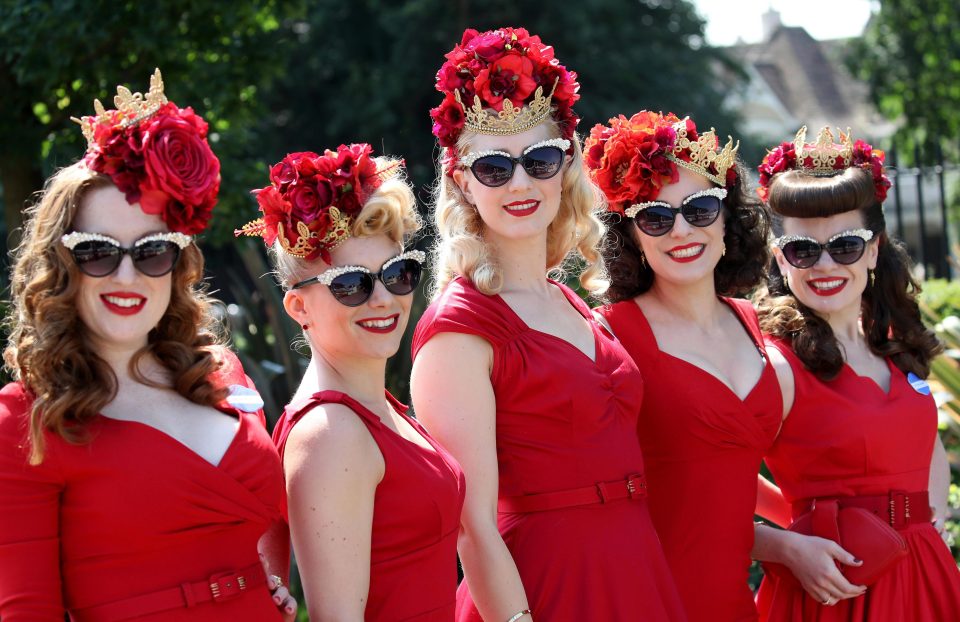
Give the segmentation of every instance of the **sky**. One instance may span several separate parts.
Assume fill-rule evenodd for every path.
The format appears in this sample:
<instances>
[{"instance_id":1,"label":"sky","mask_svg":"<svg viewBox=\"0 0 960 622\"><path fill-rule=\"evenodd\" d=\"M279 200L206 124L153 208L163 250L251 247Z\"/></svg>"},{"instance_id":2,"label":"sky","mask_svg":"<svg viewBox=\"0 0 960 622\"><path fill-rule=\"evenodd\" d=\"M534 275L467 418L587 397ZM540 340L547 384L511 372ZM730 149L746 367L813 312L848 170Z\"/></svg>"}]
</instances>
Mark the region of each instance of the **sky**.
<instances>
[{"instance_id":1,"label":"sky","mask_svg":"<svg viewBox=\"0 0 960 622\"><path fill-rule=\"evenodd\" d=\"M787 26L800 26L806 29L813 38L820 40L856 36L861 35L872 11L879 8L879 0L692 0L698 12L706 21L706 38L708 43L715 46L726 46L736 43L739 38L748 43L754 43L763 40L761 16L771 7L780 13L781 23Z\"/></svg>"}]
</instances>

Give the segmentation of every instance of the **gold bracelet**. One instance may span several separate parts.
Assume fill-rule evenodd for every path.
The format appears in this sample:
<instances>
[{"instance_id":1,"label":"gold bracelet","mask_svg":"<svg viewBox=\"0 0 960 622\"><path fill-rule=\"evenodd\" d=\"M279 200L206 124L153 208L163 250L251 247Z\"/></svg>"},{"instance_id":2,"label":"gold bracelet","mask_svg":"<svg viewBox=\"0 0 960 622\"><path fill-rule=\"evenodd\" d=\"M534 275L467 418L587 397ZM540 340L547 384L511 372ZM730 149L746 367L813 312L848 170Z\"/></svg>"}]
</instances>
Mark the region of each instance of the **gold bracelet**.
<instances>
[{"instance_id":1,"label":"gold bracelet","mask_svg":"<svg viewBox=\"0 0 960 622\"><path fill-rule=\"evenodd\" d=\"M521 618L525 615L532 614L531 610L529 608L520 611L515 614L508 619L507 622L515 622Z\"/></svg>"}]
</instances>

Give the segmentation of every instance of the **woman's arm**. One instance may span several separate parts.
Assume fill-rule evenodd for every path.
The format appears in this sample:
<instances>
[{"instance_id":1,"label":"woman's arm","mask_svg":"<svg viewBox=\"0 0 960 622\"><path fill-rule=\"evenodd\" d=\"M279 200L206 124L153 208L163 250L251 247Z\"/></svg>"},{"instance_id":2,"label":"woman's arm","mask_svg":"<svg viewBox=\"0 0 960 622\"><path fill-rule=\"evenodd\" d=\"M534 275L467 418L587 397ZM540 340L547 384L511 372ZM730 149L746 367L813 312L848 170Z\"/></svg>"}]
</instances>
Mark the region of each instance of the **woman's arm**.
<instances>
[{"instance_id":1,"label":"woman's arm","mask_svg":"<svg viewBox=\"0 0 960 622\"><path fill-rule=\"evenodd\" d=\"M46 459L39 466L28 465L24 427L19 426L23 416L23 410L0 402L0 619L13 621L48 622L63 622L65 613L61 593L59 522L59 503L64 487L59 466L50 446L49 435Z\"/></svg>"},{"instance_id":2,"label":"woman's arm","mask_svg":"<svg viewBox=\"0 0 960 622\"><path fill-rule=\"evenodd\" d=\"M258 542L258 549L273 599L278 608L283 611L285 622L291 622L296 619L297 603L285 586L288 582L290 559L289 553L290 543L289 529L285 521L277 520L270 525Z\"/></svg>"},{"instance_id":3,"label":"woman's arm","mask_svg":"<svg viewBox=\"0 0 960 622\"><path fill-rule=\"evenodd\" d=\"M758 492L755 513L765 519L781 527L788 527L792 521L792 508L786 501L778 487L762 475L758 473Z\"/></svg>"},{"instance_id":4,"label":"woman's arm","mask_svg":"<svg viewBox=\"0 0 960 622\"><path fill-rule=\"evenodd\" d=\"M425 344L414 361L411 383L412 397L417 417L437 440L446 447L460 463L466 477L466 497L462 516L458 548L465 576L469 583L471 594L482 618L495 622L501 622L528 608L527 600L516 565L497 528L498 468L496 449L496 403L490 376L493 355L490 345L479 337L454 333L440 333Z\"/></svg>"},{"instance_id":5,"label":"woman's arm","mask_svg":"<svg viewBox=\"0 0 960 622\"><path fill-rule=\"evenodd\" d=\"M938 433L931 458L929 481L929 497L934 525L940 534L944 535L944 524L949 512L948 501L950 478L950 467L946 452L941 439Z\"/></svg>"},{"instance_id":6,"label":"woman's arm","mask_svg":"<svg viewBox=\"0 0 960 622\"><path fill-rule=\"evenodd\" d=\"M286 474L290 528L310 619L315 622L363 622L369 592L371 545L375 490L386 471L382 454L359 416L346 407L338 404L328 404L311 410L291 431L285 447L284 470Z\"/></svg>"}]
</instances>

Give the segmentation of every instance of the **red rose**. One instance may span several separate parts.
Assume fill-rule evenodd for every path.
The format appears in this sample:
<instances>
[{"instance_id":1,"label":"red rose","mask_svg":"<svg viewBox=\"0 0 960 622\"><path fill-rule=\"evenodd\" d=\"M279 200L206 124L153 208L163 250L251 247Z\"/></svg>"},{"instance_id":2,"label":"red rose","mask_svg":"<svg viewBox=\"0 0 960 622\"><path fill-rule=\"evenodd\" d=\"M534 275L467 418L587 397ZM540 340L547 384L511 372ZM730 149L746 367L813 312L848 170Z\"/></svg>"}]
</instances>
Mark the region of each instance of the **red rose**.
<instances>
[{"instance_id":1,"label":"red rose","mask_svg":"<svg viewBox=\"0 0 960 622\"><path fill-rule=\"evenodd\" d=\"M175 105L170 105L140 126L143 133L144 165L146 178L141 186L141 207L147 213L158 214L175 230L190 234L199 233L205 226L219 189L219 162L206 141L206 123L193 113L192 109L177 109ZM183 225L185 229L174 229L170 221ZM170 214L178 209L186 213L178 215Z\"/></svg>"},{"instance_id":2,"label":"red rose","mask_svg":"<svg viewBox=\"0 0 960 622\"><path fill-rule=\"evenodd\" d=\"M299 181L290 185L284 193L286 199L290 204L290 209L293 219L302 222L309 223L316 219L319 204L318 194L316 185L308 182Z\"/></svg>"},{"instance_id":3,"label":"red rose","mask_svg":"<svg viewBox=\"0 0 960 622\"><path fill-rule=\"evenodd\" d=\"M256 192L256 199L262 213L265 225L265 230L263 236L267 245L271 245L275 242L278 231L277 225L282 223L285 230L289 230L291 225L291 205L285 201L282 194L273 186L268 186Z\"/></svg>"},{"instance_id":4,"label":"red rose","mask_svg":"<svg viewBox=\"0 0 960 622\"><path fill-rule=\"evenodd\" d=\"M474 83L476 91L485 104L498 111L503 109L503 99L508 99L516 106L522 106L527 98L535 89L537 85L533 78L533 63L527 57L512 54L499 59L487 69L480 72Z\"/></svg>"}]
</instances>

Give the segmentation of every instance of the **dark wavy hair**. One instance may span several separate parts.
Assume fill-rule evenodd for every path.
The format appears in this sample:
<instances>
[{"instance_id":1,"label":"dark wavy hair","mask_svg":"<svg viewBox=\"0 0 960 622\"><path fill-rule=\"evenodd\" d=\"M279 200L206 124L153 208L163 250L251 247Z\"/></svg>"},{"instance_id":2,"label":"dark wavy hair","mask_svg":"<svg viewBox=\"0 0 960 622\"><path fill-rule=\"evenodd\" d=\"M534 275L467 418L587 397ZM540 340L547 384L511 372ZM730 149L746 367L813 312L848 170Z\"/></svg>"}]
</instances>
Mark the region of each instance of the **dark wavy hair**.
<instances>
[{"instance_id":1,"label":"dark wavy hair","mask_svg":"<svg viewBox=\"0 0 960 622\"><path fill-rule=\"evenodd\" d=\"M29 419L30 463L39 465L45 455L44 430L49 430L72 443L85 441L85 425L116 397L117 379L111 367L92 348L75 306L81 277L70 252L60 242L60 236L69 231L81 202L92 190L112 185L110 178L93 172L80 162L58 171L49 179L37 203L28 209L23 240L14 253L10 312L6 322L10 335L4 354L5 367L22 383L33 398ZM211 375L222 365L220 325L212 312L212 302L202 286L204 257L193 243L184 249L172 274L171 299L164 315L148 337L148 344L131 358L131 375L145 385L160 386L141 375L137 364L144 356L153 355L170 374L173 389L192 402L213 406L225 397L227 389L211 383Z\"/></svg>"},{"instance_id":2,"label":"dark wavy hair","mask_svg":"<svg viewBox=\"0 0 960 622\"><path fill-rule=\"evenodd\" d=\"M900 370L925 378L929 373L931 360L944 349L935 334L923 325L916 299L920 289L910 270L911 262L902 243L888 236L881 204L876 200L874 184L869 172L856 166L830 177L818 177L802 171L792 170L777 175L770 184L769 204L774 235L783 235L782 219L786 217L807 218L825 217L856 210L860 211L865 227L873 232L878 248L878 259L873 282L867 286L862 296L862 325L870 350L880 357L889 357ZM776 262L771 261L767 288L760 290L755 298L762 330L787 341L805 366L823 380L834 379L844 364L843 352L828 322L797 300L790 290Z\"/></svg>"},{"instance_id":3,"label":"dark wavy hair","mask_svg":"<svg viewBox=\"0 0 960 622\"><path fill-rule=\"evenodd\" d=\"M736 165L736 180L724 201L724 240L726 251L715 268L714 277L716 290L720 295L731 296L747 294L762 282L769 255L767 240L769 232L769 221L764 205L744 186L745 170L739 160ZM642 252L632 238L631 229L635 226L631 219L610 214L611 221L603 245L603 253L610 280L610 286L603 299L608 304L630 299L649 290L654 282L655 274L648 264L641 260Z\"/></svg>"}]
</instances>

